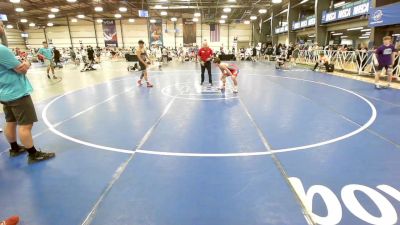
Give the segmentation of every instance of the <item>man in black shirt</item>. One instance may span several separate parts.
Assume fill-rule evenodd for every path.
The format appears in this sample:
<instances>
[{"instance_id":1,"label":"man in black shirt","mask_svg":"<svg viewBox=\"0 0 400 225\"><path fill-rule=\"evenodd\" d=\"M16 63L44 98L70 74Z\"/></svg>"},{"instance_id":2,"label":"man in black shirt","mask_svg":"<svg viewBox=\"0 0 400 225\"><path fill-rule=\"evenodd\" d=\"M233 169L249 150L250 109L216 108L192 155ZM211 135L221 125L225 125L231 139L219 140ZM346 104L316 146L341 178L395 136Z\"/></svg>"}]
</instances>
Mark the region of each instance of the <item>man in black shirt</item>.
<instances>
[{"instance_id":1,"label":"man in black shirt","mask_svg":"<svg viewBox=\"0 0 400 225\"><path fill-rule=\"evenodd\" d=\"M92 47L90 46L88 46L87 51L89 62L90 60L92 64L94 61L94 51Z\"/></svg>"}]
</instances>

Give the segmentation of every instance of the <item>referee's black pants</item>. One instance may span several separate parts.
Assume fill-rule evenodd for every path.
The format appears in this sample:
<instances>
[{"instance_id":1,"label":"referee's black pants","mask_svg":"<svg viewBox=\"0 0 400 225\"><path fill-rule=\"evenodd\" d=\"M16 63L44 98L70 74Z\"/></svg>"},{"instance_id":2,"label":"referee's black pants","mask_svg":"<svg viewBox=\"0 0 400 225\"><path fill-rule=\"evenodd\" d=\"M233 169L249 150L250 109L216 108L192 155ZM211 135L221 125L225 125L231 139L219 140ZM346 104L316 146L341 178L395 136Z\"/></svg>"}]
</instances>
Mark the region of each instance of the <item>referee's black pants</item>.
<instances>
[{"instance_id":1,"label":"referee's black pants","mask_svg":"<svg viewBox=\"0 0 400 225\"><path fill-rule=\"evenodd\" d=\"M211 63L212 62L208 61L204 63L204 67L202 64L201 69L201 83L203 83L205 79L204 74L206 69L207 69L209 78L209 83L212 84L212 80L211 67Z\"/></svg>"}]
</instances>

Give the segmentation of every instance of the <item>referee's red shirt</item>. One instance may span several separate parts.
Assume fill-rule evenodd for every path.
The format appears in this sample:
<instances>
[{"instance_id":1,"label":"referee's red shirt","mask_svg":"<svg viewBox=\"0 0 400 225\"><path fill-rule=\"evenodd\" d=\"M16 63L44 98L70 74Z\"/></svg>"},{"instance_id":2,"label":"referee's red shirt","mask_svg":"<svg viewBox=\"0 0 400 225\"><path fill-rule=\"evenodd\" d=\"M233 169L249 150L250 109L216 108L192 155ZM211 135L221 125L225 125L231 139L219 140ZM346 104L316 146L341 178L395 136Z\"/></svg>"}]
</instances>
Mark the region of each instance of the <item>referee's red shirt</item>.
<instances>
[{"instance_id":1,"label":"referee's red shirt","mask_svg":"<svg viewBox=\"0 0 400 225\"><path fill-rule=\"evenodd\" d=\"M211 48L201 48L198 53L199 56L203 62L204 62L208 61L206 60L212 57L213 56L213 52Z\"/></svg>"}]
</instances>

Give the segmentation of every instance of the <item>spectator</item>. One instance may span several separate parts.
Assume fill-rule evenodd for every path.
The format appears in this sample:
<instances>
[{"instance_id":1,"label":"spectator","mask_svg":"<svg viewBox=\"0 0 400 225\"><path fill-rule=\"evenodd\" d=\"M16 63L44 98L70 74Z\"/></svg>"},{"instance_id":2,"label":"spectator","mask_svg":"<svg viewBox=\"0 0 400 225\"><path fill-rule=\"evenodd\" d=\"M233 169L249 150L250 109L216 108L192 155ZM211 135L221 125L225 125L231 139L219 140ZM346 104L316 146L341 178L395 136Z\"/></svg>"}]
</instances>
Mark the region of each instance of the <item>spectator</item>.
<instances>
[{"instance_id":1,"label":"spectator","mask_svg":"<svg viewBox=\"0 0 400 225\"><path fill-rule=\"evenodd\" d=\"M30 63L26 61L22 62L18 61L9 49L3 45L0 45L0 103L3 104L3 109L6 121L5 132L5 136L10 144L11 148L9 151L11 158L22 154L28 151L28 162L33 163L49 159L55 157L55 153L47 153L36 150L33 142L32 131L33 123L37 122L37 115L30 94L33 90L31 84L25 75L30 67ZM18 135L23 145L24 146L17 145L17 125L18 127ZM0 34L4 34L4 29L0 25Z\"/></svg>"},{"instance_id":2,"label":"spectator","mask_svg":"<svg viewBox=\"0 0 400 225\"><path fill-rule=\"evenodd\" d=\"M43 41L43 47L39 49L38 54L43 60L44 63L47 67L47 75L48 79L52 79L51 78L49 74L50 71L50 69L53 75L53 79L57 79L56 75L55 77L54 67L53 54L52 50L48 47L48 43L45 41Z\"/></svg>"},{"instance_id":3,"label":"spectator","mask_svg":"<svg viewBox=\"0 0 400 225\"><path fill-rule=\"evenodd\" d=\"M61 55L58 49L57 50L55 46L53 49L54 59L55 67L56 67L59 65L57 64L61 62L60 57L61 59Z\"/></svg>"}]
</instances>

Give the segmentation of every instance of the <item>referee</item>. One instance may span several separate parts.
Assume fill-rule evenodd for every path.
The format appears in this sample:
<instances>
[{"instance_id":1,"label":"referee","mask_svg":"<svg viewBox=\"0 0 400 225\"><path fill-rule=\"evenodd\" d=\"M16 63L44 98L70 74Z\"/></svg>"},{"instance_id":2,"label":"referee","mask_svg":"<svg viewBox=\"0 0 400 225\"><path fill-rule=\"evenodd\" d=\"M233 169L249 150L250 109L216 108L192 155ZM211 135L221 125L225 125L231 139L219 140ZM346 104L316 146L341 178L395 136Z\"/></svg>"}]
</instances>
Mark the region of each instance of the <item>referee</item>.
<instances>
[{"instance_id":1,"label":"referee","mask_svg":"<svg viewBox=\"0 0 400 225\"><path fill-rule=\"evenodd\" d=\"M211 48L210 49L207 42L203 42L202 47L199 51L198 54L199 58L200 56L201 70L201 85L203 85L205 77L204 78L205 69L207 68L209 78L209 82L210 86L212 86L212 82L211 65L211 60L213 57L213 52Z\"/></svg>"}]
</instances>

